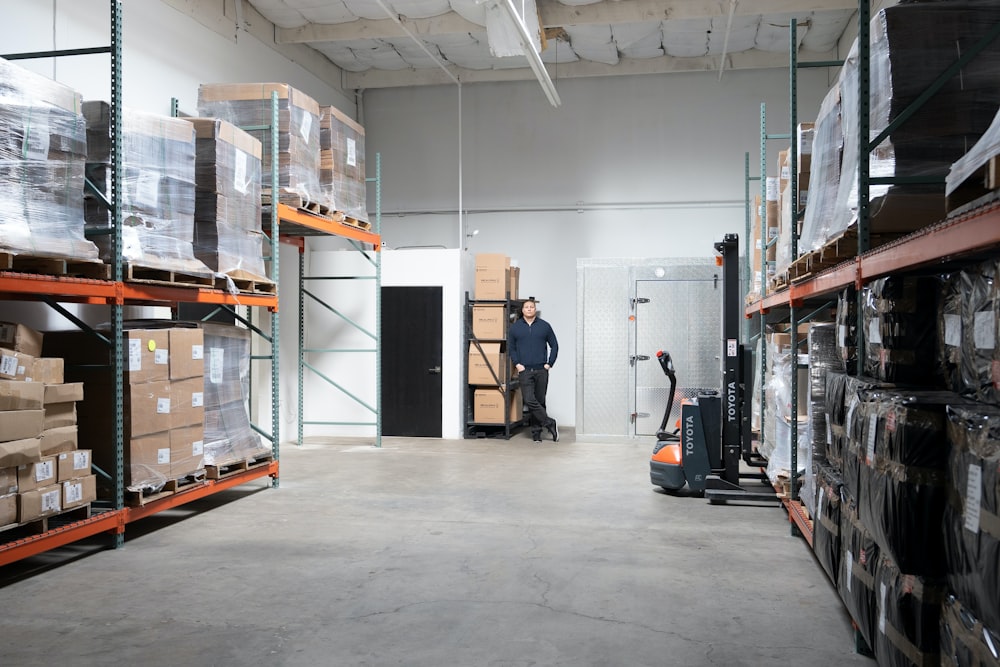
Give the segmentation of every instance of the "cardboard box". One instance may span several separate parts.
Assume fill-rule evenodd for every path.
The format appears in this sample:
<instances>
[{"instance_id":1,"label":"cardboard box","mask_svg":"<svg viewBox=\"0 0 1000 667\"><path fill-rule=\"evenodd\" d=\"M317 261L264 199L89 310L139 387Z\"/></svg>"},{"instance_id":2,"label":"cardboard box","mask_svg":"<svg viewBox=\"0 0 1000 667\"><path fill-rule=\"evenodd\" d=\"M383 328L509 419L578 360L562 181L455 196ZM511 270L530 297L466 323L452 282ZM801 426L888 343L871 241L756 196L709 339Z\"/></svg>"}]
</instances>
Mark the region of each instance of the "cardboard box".
<instances>
[{"instance_id":1,"label":"cardboard box","mask_svg":"<svg viewBox=\"0 0 1000 667\"><path fill-rule=\"evenodd\" d=\"M262 146L261 141L229 122L218 118L186 118L193 124L195 129L196 139L219 139L251 155L259 161L262 156Z\"/></svg>"},{"instance_id":2,"label":"cardboard box","mask_svg":"<svg viewBox=\"0 0 1000 667\"><path fill-rule=\"evenodd\" d=\"M7 495L0 496L0 526L5 526L15 524L17 520L18 497L16 493Z\"/></svg>"},{"instance_id":3,"label":"cardboard box","mask_svg":"<svg viewBox=\"0 0 1000 667\"><path fill-rule=\"evenodd\" d=\"M510 266L510 258L502 254L477 254L475 266L475 287L474 294L476 300L507 300L508 272Z\"/></svg>"},{"instance_id":4,"label":"cardboard box","mask_svg":"<svg viewBox=\"0 0 1000 667\"><path fill-rule=\"evenodd\" d=\"M56 456L57 466L57 481L61 482L86 476L91 474L91 468L92 458L90 450L74 450L76 451L62 452Z\"/></svg>"},{"instance_id":5,"label":"cardboard box","mask_svg":"<svg viewBox=\"0 0 1000 667\"><path fill-rule=\"evenodd\" d=\"M60 384L64 382L64 362L63 358L41 357L33 358L30 368L26 368L26 381L35 382L46 384Z\"/></svg>"},{"instance_id":6,"label":"cardboard box","mask_svg":"<svg viewBox=\"0 0 1000 667\"><path fill-rule=\"evenodd\" d=\"M506 382L509 376L509 365L505 353L501 352L501 343L480 343L482 354L475 344L470 342L468 360L468 384L473 385L498 385L498 379L500 383Z\"/></svg>"},{"instance_id":7,"label":"cardboard box","mask_svg":"<svg viewBox=\"0 0 1000 667\"><path fill-rule=\"evenodd\" d=\"M5 349L0 349L0 379L27 381L28 372L30 369L34 360L33 356L3 348Z\"/></svg>"},{"instance_id":8,"label":"cardboard box","mask_svg":"<svg viewBox=\"0 0 1000 667\"><path fill-rule=\"evenodd\" d=\"M204 395L204 377L200 376L183 380L170 382L170 430L191 425L203 425L205 408Z\"/></svg>"},{"instance_id":9,"label":"cardboard box","mask_svg":"<svg viewBox=\"0 0 1000 667\"><path fill-rule=\"evenodd\" d=\"M40 449L40 438L26 438L26 439L4 442L0 442L0 468L16 466L40 460L42 456Z\"/></svg>"},{"instance_id":10,"label":"cardboard box","mask_svg":"<svg viewBox=\"0 0 1000 667\"><path fill-rule=\"evenodd\" d=\"M504 424L504 393L498 388L475 389L474 395L473 418L476 423ZM523 409L521 396L519 391L512 391L509 401L509 422L521 421Z\"/></svg>"},{"instance_id":11,"label":"cardboard box","mask_svg":"<svg viewBox=\"0 0 1000 667\"><path fill-rule=\"evenodd\" d=\"M273 92L277 92L278 100L288 100L290 104L298 107L318 117L320 115L319 104L313 98L285 83L215 83L211 84L201 84L199 88L199 103L204 102L259 100L269 101Z\"/></svg>"},{"instance_id":12,"label":"cardboard box","mask_svg":"<svg viewBox=\"0 0 1000 667\"><path fill-rule=\"evenodd\" d=\"M169 431L171 424L172 399L170 383L166 381L156 381L129 385L124 392L125 396L126 420L125 426L127 434L133 438L149 434Z\"/></svg>"},{"instance_id":13,"label":"cardboard box","mask_svg":"<svg viewBox=\"0 0 1000 667\"><path fill-rule=\"evenodd\" d=\"M203 376L205 372L204 349L204 331L199 328L174 328L169 330L169 345L170 353L169 372L171 380L177 380Z\"/></svg>"},{"instance_id":14,"label":"cardboard box","mask_svg":"<svg viewBox=\"0 0 1000 667\"><path fill-rule=\"evenodd\" d=\"M18 489L22 493L53 484L57 481L57 462L56 457L50 456L35 462L23 464L17 467Z\"/></svg>"},{"instance_id":15,"label":"cardboard box","mask_svg":"<svg viewBox=\"0 0 1000 667\"><path fill-rule=\"evenodd\" d=\"M171 466L171 478L178 479L204 469L204 429L202 425L197 425L175 429L170 432Z\"/></svg>"},{"instance_id":16,"label":"cardboard box","mask_svg":"<svg viewBox=\"0 0 1000 667\"><path fill-rule=\"evenodd\" d=\"M84 477L62 482L61 484L62 492L62 502L64 510L85 505L96 500L96 475L89 475Z\"/></svg>"},{"instance_id":17,"label":"cardboard box","mask_svg":"<svg viewBox=\"0 0 1000 667\"><path fill-rule=\"evenodd\" d=\"M72 383L58 384L46 384L44 387L44 397L43 401L45 404L81 401L84 399L84 385L81 381Z\"/></svg>"},{"instance_id":18,"label":"cardboard box","mask_svg":"<svg viewBox=\"0 0 1000 667\"><path fill-rule=\"evenodd\" d=\"M70 426L75 426L77 423L77 410L75 401L65 403L53 403L45 405L43 430L47 430Z\"/></svg>"},{"instance_id":19,"label":"cardboard box","mask_svg":"<svg viewBox=\"0 0 1000 667\"><path fill-rule=\"evenodd\" d=\"M520 268L511 266L508 272L508 299L519 299L519 284Z\"/></svg>"},{"instance_id":20,"label":"cardboard box","mask_svg":"<svg viewBox=\"0 0 1000 667\"><path fill-rule=\"evenodd\" d=\"M23 523L59 513L62 509L62 485L55 484L18 494L18 522Z\"/></svg>"},{"instance_id":21,"label":"cardboard box","mask_svg":"<svg viewBox=\"0 0 1000 667\"><path fill-rule=\"evenodd\" d=\"M7 441L38 437L44 429L44 410L18 410L16 411L0 411L0 440Z\"/></svg>"},{"instance_id":22,"label":"cardboard box","mask_svg":"<svg viewBox=\"0 0 1000 667\"><path fill-rule=\"evenodd\" d=\"M40 454L44 456L49 456L69 451L72 451L78 448L78 426L72 425L43 431L40 438Z\"/></svg>"},{"instance_id":23,"label":"cardboard box","mask_svg":"<svg viewBox=\"0 0 1000 667\"><path fill-rule=\"evenodd\" d=\"M5 496L11 494L16 494L18 490L17 475L17 467L7 467L5 468L0 468L0 496ZM1 521L0 525L3 525Z\"/></svg>"},{"instance_id":24,"label":"cardboard box","mask_svg":"<svg viewBox=\"0 0 1000 667\"><path fill-rule=\"evenodd\" d=\"M126 485L131 489L140 489L146 487L160 488L171 476L171 452L169 432L164 432L131 439L126 445Z\"/></svg>"},{"instance_id":25,"label":"cardboard box","mask_svg":"<svg viewBox=\"0 0 1000 667\"><path fill-rule=\"evenodd\" d=\"M472 306L472 325L473 335L480 340L504 340L506 336L507 314L507 306L500 304L477 304Z\"/></svg>"},{"instance_id":26,"label":"cardboard box","mask_svg":"<svg viewBox=\"0 0 1000 667\"><path fill-rule=\"evenodd\" d=\"M42 348L43 334L22 324L6 322L0 322L0 347L23 353L32 356L41 356Z\"/></svg>"},{"instance_id":27,"label":"cardboard box","mask_svg":"<svg viewBox=\"0 0 1000 667\"><path fill-rule=\"evenodd\" d=\"M0 380L0 410L6 411L13 410L36 410L42 408L42 398L44 394L44 387L38 383L9 380Z\"/></svg>"},{"instance_id":28,"label":"cardboard box","mask_svg":"<svg viewBox=\"0 0 1000 667\"><path fill-rule=\"evenodd\" d=\"M168 329L128 329L123 334L125 350L125 378L128 383L138 383L169 379L169 338ZM46 333L44 343L45 356L63 358L68 366L110 364L110 347L93 335L80 331L59 331ZM109 335L109 331L101 330L102 335ZM70 378L79 381L79 376Z\"/></svg>"}]
</instances>

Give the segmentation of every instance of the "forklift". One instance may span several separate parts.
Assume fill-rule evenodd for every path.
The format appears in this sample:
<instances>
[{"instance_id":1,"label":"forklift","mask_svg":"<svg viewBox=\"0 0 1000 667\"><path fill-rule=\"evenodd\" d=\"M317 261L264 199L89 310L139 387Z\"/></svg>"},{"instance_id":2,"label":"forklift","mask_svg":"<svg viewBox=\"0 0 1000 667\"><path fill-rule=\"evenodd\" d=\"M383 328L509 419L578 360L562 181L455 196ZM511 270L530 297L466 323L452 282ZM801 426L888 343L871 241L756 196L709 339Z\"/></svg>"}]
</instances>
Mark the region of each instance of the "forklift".
<instances>
[{"instance_id":1,"label":"forklift","mask_svg":"<svg viewBox=\"0 0 1000 667\"><path fill-rule=\"evenodd\" d=\"M777 497L763 472L740 473L740 462L759 469L768 464L752 448L750 414L746 400L752 393L752 357L746 345L739 344L738 335L741 318L740 305L738 236L729 233L713 247L720 253L723 270L722 392L702 391L695 398L682 401L679 427L671 433L666 430L675 395L676 375L669 353L662 350L655 355L670 382L670 394L650 463L650 482L669 492L677 492L686 487L695 494L703 494L713 505L730 501L778 501ZM741 485L741 479L755 479L765 484L765 491L750 490Z\"/></svg>"}]
</instances>

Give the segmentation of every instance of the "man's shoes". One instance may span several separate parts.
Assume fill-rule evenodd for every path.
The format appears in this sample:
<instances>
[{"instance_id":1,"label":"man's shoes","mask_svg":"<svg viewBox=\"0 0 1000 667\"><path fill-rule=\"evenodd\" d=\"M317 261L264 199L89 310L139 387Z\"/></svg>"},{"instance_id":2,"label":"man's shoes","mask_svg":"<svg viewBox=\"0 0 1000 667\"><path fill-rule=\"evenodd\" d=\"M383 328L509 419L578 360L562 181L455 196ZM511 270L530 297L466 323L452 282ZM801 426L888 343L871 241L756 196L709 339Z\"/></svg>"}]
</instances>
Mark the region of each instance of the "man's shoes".
<instances>
[{"instance_id":1,"label":"man's shoes","mask_svg":"<svg viewBox=\"0 0 1000 667\"><path fill-rule=\"evenodd\" d=\"M533 442L538 443L542 442L542 440L541 433L536 433L532 435L532 438Z\"/></svg>"},{"instance_id":2,"label":"man's shoes","mask_svg":"<svg viewBox=\"0 0 1000 667\"><path fill-rule=\"evenodd\" d=\"M559 441L559 434L558 427L556 422L553 418L549 424L546 428L552 437L554 443Z\"/></svg>"}]
</instances>

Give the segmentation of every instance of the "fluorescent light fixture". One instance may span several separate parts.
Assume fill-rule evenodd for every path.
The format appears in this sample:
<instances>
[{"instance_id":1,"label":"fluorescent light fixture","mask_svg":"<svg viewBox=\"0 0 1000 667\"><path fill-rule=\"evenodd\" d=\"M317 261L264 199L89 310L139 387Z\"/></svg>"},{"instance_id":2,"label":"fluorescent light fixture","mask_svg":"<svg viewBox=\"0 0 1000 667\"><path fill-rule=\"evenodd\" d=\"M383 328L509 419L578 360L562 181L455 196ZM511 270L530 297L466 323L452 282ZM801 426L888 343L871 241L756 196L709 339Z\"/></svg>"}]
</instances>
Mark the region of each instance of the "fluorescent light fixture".
<instances>
[{"instance_id":1,"label":"fluorescent light fixture","mask_svg":"<svg viewBox=\"0 0 1000 667\"><path fill-rule=\"evenodd\" d=\"M561 100L535 46L522 17L518 14L512 0L498 0L498 4L506 11L518 33L524 53L533 72L547 98L554 108L560 106Z\"/></svg>"}]
</instances>

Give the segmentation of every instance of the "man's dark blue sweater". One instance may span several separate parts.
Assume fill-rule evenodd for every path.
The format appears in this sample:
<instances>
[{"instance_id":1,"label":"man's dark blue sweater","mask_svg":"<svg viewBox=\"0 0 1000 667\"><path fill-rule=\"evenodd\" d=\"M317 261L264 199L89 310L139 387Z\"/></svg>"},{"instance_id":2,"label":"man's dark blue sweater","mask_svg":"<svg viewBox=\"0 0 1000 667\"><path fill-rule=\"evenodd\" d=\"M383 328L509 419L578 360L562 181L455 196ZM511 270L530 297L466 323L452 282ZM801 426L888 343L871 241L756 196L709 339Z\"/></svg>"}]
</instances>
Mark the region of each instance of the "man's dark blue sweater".
<instances>
[{"instance_id":1,"label":"man's dark blue sweater","mask_svg":"<svg viewBox=\"0 0 1000 667\"><path fill-rule=\"evenodd\" d=\"M508 354L513 365L523 364L526 370L541 370L545 365L554 366L558 353L558 343L553 330L549 324L540 318L536 317L531 325L522 318L517 319L510 327L508 334Z\"/></svg>"}]
</instances>

